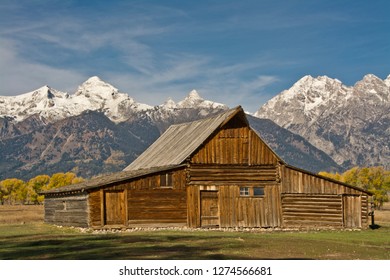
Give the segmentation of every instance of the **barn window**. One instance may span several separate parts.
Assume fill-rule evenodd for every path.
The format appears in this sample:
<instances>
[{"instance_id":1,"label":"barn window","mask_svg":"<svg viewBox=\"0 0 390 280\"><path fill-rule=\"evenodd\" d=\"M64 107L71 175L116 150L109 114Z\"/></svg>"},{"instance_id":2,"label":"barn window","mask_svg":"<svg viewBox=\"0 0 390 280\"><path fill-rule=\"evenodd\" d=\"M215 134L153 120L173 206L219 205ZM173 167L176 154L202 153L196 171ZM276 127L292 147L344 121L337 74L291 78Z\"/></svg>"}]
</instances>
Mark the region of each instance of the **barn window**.
<instances>
[{"instance_id":1,"label":"barn window","mask_svg":"<svg viewBox=\"0 0 390 280\"><path fill-rule=\"evenodd\" d=\"M249 187L240 187L240 196L249 196Z\"/></svg>"},{"instance_id":2,"label":"barn window","mask_svg":"<svg viewBox=\"0 0 390 280\"><path fill-rule=\"evenodd\" d=\"M257 197L262 196L264 196L264 188L262 187L254 187L253 190L253 196Z\"/></svg>"},{"instance_id":3,"label":"barn window","mask_svg":"<svg viewBox=\"0 0 390 280\"><path fill-rule=\"evenodd\" d=\"M160 177L160 187L173 187L172 174L173 173L164 173L166 174L161 174Z\"/></svg>"}]
</instances>

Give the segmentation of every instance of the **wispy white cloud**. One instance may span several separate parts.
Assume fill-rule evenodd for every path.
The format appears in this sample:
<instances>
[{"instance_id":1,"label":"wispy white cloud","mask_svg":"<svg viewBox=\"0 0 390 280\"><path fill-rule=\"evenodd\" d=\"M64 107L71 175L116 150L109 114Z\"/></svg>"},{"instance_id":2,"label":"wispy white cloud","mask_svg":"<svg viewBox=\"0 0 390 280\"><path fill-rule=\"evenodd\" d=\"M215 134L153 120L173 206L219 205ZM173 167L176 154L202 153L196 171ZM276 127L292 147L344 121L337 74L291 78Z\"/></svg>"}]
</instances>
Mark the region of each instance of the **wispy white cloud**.
<instances>
[{"instance_id":1,"label":"wispy white cloud","mask_svg":"<svg viewBox=\"0 0 390 280\"><path fill-rule=\"evenodd\" d=\"M314 2L306 1L278 3L252 0L232 1L199 1L96 1L90 6L83 1L50 1L46 0L22 1L3 0L0 4L0 64L1 84L0 95L22 93L46 84L61 90L69 91L90 76L97 75L140 101L155 105L162 103L169 96L179 101L193 88L197 89L203 97L233 106L240 104L249 111L253 111L270 97L289 86L292 81L300 78L302 74L325 74L361 72L364 67L360 65L362 60L380 61L374 65L380 65L384 59L372 59L387 55L388 46L379 32L373 41L372 31L359 21L369 23L373 18L358 17L362 8L342 6L323 1ZM359 30L353 29L356 23L361 23ZM360 71L354 70L358 62ZM377 21L384 20L382 15Z\"/></svg>"},{"instance_id":2,"label":"wispy white cloud","mask_svg":"<svg viewBox=\"0 0 390 280\"><path fill-rule=\"evenodd\" d=\"M80 75L77 71L58 68L47 65L24 60L23 58L19 57L17 53L13 51L13 45L11 41L2 40L0 46L0 77L1 91L0 95L13 95L28 92L47 84L52 87L56 87L61 90L71 92L75 89L72 83L81 81Z\"/></svg>"}]
</instances>

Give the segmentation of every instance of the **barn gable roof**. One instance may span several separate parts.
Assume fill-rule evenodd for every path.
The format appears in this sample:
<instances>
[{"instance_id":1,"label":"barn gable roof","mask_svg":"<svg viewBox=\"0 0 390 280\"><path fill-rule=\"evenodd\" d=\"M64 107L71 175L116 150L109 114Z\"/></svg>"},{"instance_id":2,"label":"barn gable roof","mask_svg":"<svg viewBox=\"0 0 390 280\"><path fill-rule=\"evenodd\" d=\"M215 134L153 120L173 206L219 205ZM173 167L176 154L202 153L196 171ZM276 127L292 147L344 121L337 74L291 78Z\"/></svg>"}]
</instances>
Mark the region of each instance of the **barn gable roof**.
<instances>
[{"instance_id":1,"label":"barn gable roof","mask_svg":"<svg viewBox=\"0 0 390 280\"><path fill-rule=\"evenodd\" d=\"M249 125L245 116L245 114L241 106L238 106L215 116L191 122L180 124L170 126L153 144L134 161L123 170L125 171L136 170L140 168L148 168L162 166L176 165L183 164L187 158L193 154L217 129L221 127L238 114L244 114L243 120Z\"/></svg>"}]
</instances>

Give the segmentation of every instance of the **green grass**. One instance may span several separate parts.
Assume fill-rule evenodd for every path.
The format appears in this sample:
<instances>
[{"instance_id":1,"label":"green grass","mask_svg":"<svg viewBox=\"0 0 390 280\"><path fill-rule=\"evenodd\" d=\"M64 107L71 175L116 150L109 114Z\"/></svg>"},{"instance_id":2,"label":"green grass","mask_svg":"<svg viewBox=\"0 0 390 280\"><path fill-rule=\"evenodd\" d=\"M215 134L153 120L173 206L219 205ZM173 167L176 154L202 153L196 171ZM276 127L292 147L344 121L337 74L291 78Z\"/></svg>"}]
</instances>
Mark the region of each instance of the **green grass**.
<instances>
[{"instance_id":1,"label":"green grass","mask_svg":"<svg viewBox=\"0 0 390 280\"><path fill-rule=\"evenodd\" d=\"M0 259L9 259L13 260L22 259L87 259L91 260L100 259L197 259L201 260L214 259L335 259L339 260L350 259L390 259L390 224L386 224L375 230L349 231L270 232L240 232L165 230L109 233L105 234L83 233L76 229L54 226L41 223L31 223L29 224L0 224Z\"/></svg>"}]
</instances>

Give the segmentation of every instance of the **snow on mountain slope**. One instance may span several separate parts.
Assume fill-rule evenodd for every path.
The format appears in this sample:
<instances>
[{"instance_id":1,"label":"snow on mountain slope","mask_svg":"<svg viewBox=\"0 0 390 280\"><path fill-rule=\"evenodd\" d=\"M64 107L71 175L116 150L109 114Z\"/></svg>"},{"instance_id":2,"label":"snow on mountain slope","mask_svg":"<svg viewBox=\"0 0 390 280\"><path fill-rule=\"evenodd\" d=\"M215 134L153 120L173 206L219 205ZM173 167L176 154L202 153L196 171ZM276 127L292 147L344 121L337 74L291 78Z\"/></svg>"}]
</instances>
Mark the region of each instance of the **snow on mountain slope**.
<instances>
[{"instance_id":1,"label":"snow on mountain slope","mask_svg":"<svg viewBox=\"0 0 390 280\"><path fill-rule=\"evenodd\" d=\"M87 110L96 111L101 111L114 122L126 121L131 113L151 109L152 107L145 104L137 103L125 93L121 93L114 87L95 76L90 78L79 86L75 94L71 95L45 86L32 92L16 96L8 97L0 97L0 117L11 117L15 122L19 122L31 116L36 114L50 122L60 120L72 116L76 116Z\"/></svg>"},{"instance_id":2,"label":"snow on mountain slope","mask_svg":"<svg viewBox=\"0 0 390 280\"><path fill-rule=\"evenodd\" d=\"M315 78L308 76L303 77L289 89L284 91L265 104L254 115L258 117L271 119L279 125L305 138L313 145L329 154L339 164L349 167L355 165L382 165L390 162L390 76L383 80L369 73L353 86L345 86L338 80L323 76Z\"/></svg>"},{"instance_id":3,"label":"snow on mountain slope","mask_svg":"<svg viewBox=\"0 0 390 280\"><path fill-rule=\"evenodd\" d=\"M326 114L340 105L340 100L348 100L351 96L350 92L347 86L343 85L339 80L330 78L326 76L321 76L314 78L308 75L302 78L289 89L284 91L270 100L255 113L254 116L262 118L267 118L272 115L274 122L277 118L277 123L283 127L287 128L291 125L298 124L304 124L311 123L317 119L320 115L324 113Z\"/></svg>"},{"instance_id":4,"label":"snow on mountain slope","mask_svg":"<svg viewBox=\"0 0 390 280\"><path fill-rule=\"evenodd\" d=\"M177 103L177 108L192 108L196 107L201 108L215 109L219 108L223 108L227 109L226 105L219 103L203 99L196 90L192 90L185 99Z\"/></svg>"},{"instance_id":5,"label":"snow on mountain slope","mask_svg":"<svg viewBox=\"0 0 390 280\"><path fill-rule=\"evenodd\" d=\"M76 92L73 96L73 103L83 111L88 110L97 111L101 111L114 122L121 122L128 119L132 112L144 111L152 108L152 106L135 102L133 98L129 97L129 95L125 93L120 93L118 89L103 81L98 77L95 76L90 78L81 85L78 88Z\"/></svg>"},{"instance_id":6,"label":"snow on mountain slope","mask_svg":"<svg viewBox=\"0 0 390 280\"><path fill-rule=\"evenodd\" d=\"M68 106L70 102L70 96L66 93L53 89L47 86L43 86L37 90L17 96L3 97L0 96L0 117L9 117L13 119L17 122L21 121L32 115L37 114L46 119L53 120L65 118L74 114Z\"/></svg>"},{"instance_id":7,"label":"snow on mountain slope","mask_svg":"<svg viewBox=\"0 0 390 280\"><path fill-rule=\"evenodd\" d=\"M19 122L24 120L33 115L37 115L48 122L52 122L72 116L76 116L88 110L102 112L112 121L119 123L127 120L136 114L142 112L159 110L164 115L168 110L172 112L179 109L193 109L200 110L200 115L207 115L211 112L229 108L227 106L219 103L203 99L195 90L192 90L185 99L176 103L170 98L163 104L155 107L137 102L126 93L122 93L115 87L103 81L99 77L95 76L90 78L80 85L74 94L65 93L45 86L32 92L16 96L8 97L0 97L0 117L6 117L14 122Z\"/></svg>"}]
</instances>

